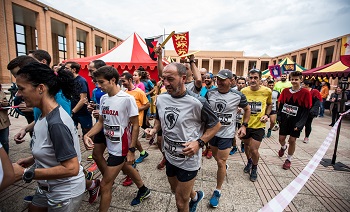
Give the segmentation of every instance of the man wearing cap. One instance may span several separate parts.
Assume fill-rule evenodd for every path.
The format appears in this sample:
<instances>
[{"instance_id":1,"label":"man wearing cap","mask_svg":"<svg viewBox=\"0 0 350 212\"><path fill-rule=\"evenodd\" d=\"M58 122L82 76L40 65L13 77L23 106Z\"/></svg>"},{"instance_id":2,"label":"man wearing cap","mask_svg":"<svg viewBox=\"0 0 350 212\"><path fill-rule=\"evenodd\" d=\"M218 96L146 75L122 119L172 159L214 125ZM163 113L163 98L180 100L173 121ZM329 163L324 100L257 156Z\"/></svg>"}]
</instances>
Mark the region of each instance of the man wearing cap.
<instances>
[{"instance_id":1,"label":"man wearing cap","mask_svg":"<svg viewBox=\"0 0 350 212\"><path fill-rule=\"evenodd\" d=\"M217 77L218 87L208 91L206 97L209 103L220 120L221 126L220 130L216 134L209 142L211 148L218 167L217 174L217 184L213 194L210 200L210 205L213 207L217 207L221 196L221 189L226 173L226 163L231 147L233 138L235 137L236 120L237 110L239 106L244 110L243 122L245 123L249 122L250 110L246 97L240 92L235 89L231 88L234 78L231 70L226 69L219 71ZM246 125L242 125L238 130L237 133L239 137L245 136L246 132Z\"/></svg>"},{"instance_id":2,"label":"man wearing cap","mask_svg":"<svg viewBox=\"0 0 350 212\"><path fill-rule=\"evenodd\" d=\"M261 86L261 74L260 70L254 69L249 71L249 87L243 88L241 91L246 97L250 106L251 110L250 118L248 124L244 119L242 125L246 125L246 135L242 138L244 142L245 152L248 162L244 170L245 173L250 173L250 180L254 182L257 180L257 168L259 157L259 153L258 151L263 138L265 132L264 128L271 112L272 106L272 91L268 88L264 86Z\"/></svg>"}]
</instances>

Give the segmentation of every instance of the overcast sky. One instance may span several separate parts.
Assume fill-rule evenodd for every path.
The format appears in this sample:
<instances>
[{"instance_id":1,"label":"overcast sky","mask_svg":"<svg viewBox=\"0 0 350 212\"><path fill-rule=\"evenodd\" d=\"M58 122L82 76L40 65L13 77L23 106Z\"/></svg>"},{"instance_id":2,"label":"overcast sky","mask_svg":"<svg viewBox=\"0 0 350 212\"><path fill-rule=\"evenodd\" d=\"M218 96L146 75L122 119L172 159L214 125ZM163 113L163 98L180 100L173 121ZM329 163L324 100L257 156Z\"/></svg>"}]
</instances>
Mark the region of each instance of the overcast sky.
<instances>
[{"instance_id":1,"label":"overcast sky","mask_svg":"<svg viewBox=\"0 0 350 212\"><path fill-rule=\"evenodd\" d=\"M118 37L124 40L135 31L143 38L163 34L164 28L166 33L173 31L180 32L189 31L190 50L244 51L246 56L260 56L265 53L271 56L276 56L333 38L350 33L350 0L305 0L301 1L289 0L202 0L195 1L185 0L162 1L156 0L47 0L39 0L50 6ZM174 49L171 40L166 44L166 49Z\"/></svg>"}]
</instances>

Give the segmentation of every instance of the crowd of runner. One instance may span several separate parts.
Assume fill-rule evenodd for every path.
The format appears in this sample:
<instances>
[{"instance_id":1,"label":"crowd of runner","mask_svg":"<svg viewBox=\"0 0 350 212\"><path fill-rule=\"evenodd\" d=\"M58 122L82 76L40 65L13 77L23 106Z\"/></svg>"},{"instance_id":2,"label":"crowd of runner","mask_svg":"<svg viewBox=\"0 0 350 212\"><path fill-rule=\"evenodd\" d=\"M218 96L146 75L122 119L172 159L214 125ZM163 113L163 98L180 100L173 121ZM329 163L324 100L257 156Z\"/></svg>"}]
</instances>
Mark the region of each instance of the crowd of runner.
<instances>
[{"instance_id":1,"label":"crowd of runner","mask_svg":"<svg viewBox=\"0 0 350 212\"><path fill-rule=\"evenodd\" d=\"M203 157L216 159L217 164L216 184L209 202L210 206L216 208L219 204L227 168L227 158L238 151L239 141L241 152L245 153L248 162L242 171L248 174L250 180L254 182L258 180L259 147L265 137L270 138L273 131L278 131L280 148L277 156L286 158L281 168L290 169L296 149L296 141L305 126L304 143L308 143L313 119L318 116L323 116L325 99L330 91L323 86L321 92L314 88L311 81L303 80L301 72L291 72L288 77L285 73L277 80L262 78L262 72L257 69L251 69L246 76L236 76L231 70L223 69L214 75L203 68L197 69L194 55L189 56L183 63L172 63L164 67L161 60L158 61L158 82L150 78L150 74L142 67L132 72L125 70L120 76L114 67L106 65L103 60L94 60L87 66L91 79L86 79L79 75L81 67L77 62L68 62L50 67L51 57L45 50L34 50L27 56L20 56L14 59L8 64L8 68L16 79L18 90L14 100L17 112L26 117L28 123L14 137L15 143L23 143L26 134L30 132L31 140L28 144L32 152L32 156L21 159L12 165L7 155L9 151L9 129L10 123L7 110L0 110L0 133L2 141L0 147L0 191L15 181L23 180L28 183L35 179L38 185L34 194L23 198L29 203L29 211L76 211L80 208L85 190L89 192L89 204L93 204L101 196L99 211L108 211L111 201L114 181L121 171L126 175L122 185L129 186L135 182L138 189L136 196L131 201L130 205L138 205L151 195L151 191L136 168L136 164L141 163L148 157L149 153L143 149L139 136L140 131L150 144L156 144L162 154L156 169L165 170L171 190L175 195L177 211L196 211L197 205L204 197L204 191L194 191L194 185ZM331 96L332 126L334 125L340 107L339 102L345 98L340 88ZM81 166L81 157L80 142L84 143L86 149L93 151L86 160L94 160L93 164L87 171ZM0 94L2 107L10 105L2 91ZM87 80L92 80L96 86L90 95ZM102 179L94 179L93 174L98 169L102 175ZM157 47L158 58L162 58L162 51ZM135 150L139 151L139 158L135 158ZM81 128L82 136L78 135L78 128ZM108 157L103 156L107 148Z\"/></svg>"}]
</instances>

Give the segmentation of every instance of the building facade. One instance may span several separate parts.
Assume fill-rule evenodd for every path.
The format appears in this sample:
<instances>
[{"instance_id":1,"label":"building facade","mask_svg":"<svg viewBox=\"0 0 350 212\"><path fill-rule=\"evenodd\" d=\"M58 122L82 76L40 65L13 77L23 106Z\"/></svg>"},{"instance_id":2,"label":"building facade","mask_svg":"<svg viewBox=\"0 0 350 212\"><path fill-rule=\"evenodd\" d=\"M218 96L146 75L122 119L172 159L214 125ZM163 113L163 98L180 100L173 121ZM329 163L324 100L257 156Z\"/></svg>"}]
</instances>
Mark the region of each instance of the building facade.
<instances>
[{"instance_id":1,"label":"building facade","mask_svg":"<svg viewBox=\"0 0 350 212\"><path fill-rule=\"evenodd\" d=\"M33 0L0 0L0 30L0 39L2 46L0 49L0 83L9 83L13 80L11 75L7 68L7 64L13 59L18 56L28 54L29 50L42 49L48 51L52 58L51 65L61 62L62 60L90 56L102 53L109 50L122 42L122 39L110 34L59 11L40 2Z\"/></svg>"}]
</instances>

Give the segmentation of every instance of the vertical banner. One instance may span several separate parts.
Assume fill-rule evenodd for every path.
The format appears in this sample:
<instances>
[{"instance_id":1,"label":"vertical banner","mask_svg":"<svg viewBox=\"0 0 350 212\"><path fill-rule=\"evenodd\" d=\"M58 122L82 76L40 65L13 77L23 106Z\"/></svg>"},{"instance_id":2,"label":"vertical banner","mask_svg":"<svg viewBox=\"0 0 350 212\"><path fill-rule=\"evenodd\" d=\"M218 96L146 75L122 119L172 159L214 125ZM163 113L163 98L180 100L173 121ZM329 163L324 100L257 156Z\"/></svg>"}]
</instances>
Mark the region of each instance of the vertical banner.
<instances>
[{"instance_id":1,"label":"vertical banner","mask_svg":"<svg viewBox=\"0 0 350 212\"><path fill-rule=\"evenodd\" d=\"M162 43L163 41L163 36L161 35L159 36L149 38L145 38L145 40L149 54L150 58L155 61L157 61L157 56L159 55L155 54L154 50L157 46L157 45Z\"/></svg>"},{"instance_id":2,"label":"vertical banner","mask_svg":"<svg viewBox=\"0 0 350 212\"><path fill-rule=\"evenodd\" d=\"M284 74L288 74L292 72L296 71L296 64L283 64L282 67L282 73Z\"/></svg>"},{"instance_id":3,"label":"vertical banner","mask_svg":"<svg viewBox=\"0 0 350 212\"><path fill-rule=\"evenodd\" d=\"M342 42L341 45L341 50L340 59L343 64L349 67L350 67L350 36L344 36L341 41Z\"/></svg>"},{"instance_id":4,"label":"vertical banner","mask_svg":"<svg viewBox=\"0 0 350 212\"><path fill-rule=\"evenodd\" d=\"M281 76L281 69L280 65L275 65L273 66L268 66L268 67L270 71L270 74L275 80L276 78Z\"/></svg>"},{"instance_id":5,"label":"vertical banner","mask_svg":"<svg viewBox=\"0 0 350 212\"><path fill-rule=\"evenodd\" d=\"M178 33L173 35L172 37L173 43L176 53L180 56L181 56L188 53L189 45L189 32L184 32L186 33Z\"/></svg>"}]
</instances>

